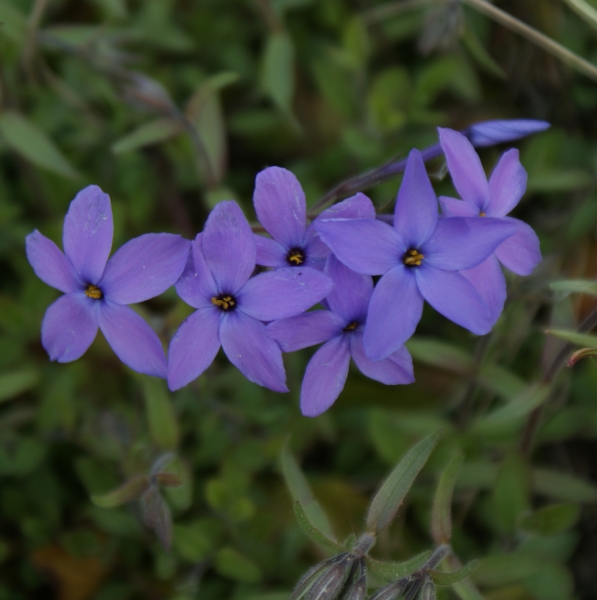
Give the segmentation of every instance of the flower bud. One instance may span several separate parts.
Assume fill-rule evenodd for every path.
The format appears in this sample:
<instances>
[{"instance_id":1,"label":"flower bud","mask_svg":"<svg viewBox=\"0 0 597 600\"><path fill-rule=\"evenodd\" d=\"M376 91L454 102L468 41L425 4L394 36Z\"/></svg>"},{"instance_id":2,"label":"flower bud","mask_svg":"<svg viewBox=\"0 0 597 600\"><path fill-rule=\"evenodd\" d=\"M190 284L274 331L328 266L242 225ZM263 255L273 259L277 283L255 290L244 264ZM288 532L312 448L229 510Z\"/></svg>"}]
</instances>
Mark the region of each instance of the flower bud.
<instances>
[{"instance_id":1,"label":"flower bud","mask_svg":"<svg viewBox=\"0 0 597 600\"><path fill-rule=\"evenodd\" d=\"M408 584L412 582L411 578L404 578L378 589L370 598L370 600L397 600L402 595Z\"/></svg>"},{"instance_id":2,"label":"flower bud","mask_svg":"<svg viewBox=\"0 0 597 600\"><path fill-rule=\"evenodd\" d=\"M347 580L351 572L351 568L355 558L352 554L347 553L337 556L340 560L326 569L316 580L306 596L306 600L337 600L344 587Z\"/></svg>"},{"instance_id":3,"label":"flower bud","mask_svg":"<svg viewBox=\"0 0 597 600\"><path fill-rule=\"evenodd\" d=\"M418 596L418 600L436 600L436 592L435 585L433 581L429 575L426 575L423 582L420 592Z\"/></svg>"},{"instance_id":4,"label":"flower bud","mask_svg":"<svg viewBox=\"0 0 597 600\"><path fill-rule=\"evenodd\" d=\"M367 586L367 581L366 564L363 557L358 557L353 566L349 577L347 581L343 592L339 600L364 600L366 596Z\"/></svg>"}]
</instances>

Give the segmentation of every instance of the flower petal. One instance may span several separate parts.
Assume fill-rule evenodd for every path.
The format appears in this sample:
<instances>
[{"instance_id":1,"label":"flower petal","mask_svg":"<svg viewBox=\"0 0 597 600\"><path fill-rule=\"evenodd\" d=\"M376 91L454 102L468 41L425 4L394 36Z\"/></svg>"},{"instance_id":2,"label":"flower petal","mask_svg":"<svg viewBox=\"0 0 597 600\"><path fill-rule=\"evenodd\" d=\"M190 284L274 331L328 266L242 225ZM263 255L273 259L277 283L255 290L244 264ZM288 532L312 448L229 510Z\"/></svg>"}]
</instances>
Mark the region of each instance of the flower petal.
<instances>
[{"instance_id":1,"label":"flower petal","mask_svg":"<svg viewBox=\"0 0 597 600\"><path fill-rule=\"evenodd\" d=\"M284 352L292 352L325 342L334 337L341 335L342 331L347 324L344 319L332 311L326 310L317 310L286 319L277 320L267 325L266 334L277 342Z\"/></svg>"},{"instance_id":2,"label":"flower petal","mask_svg":"<svg viewBox=\"0 0 597 600\"><path fill-rule=\"evenodd\" d=\"M495 252L496 256L505 267L519 275L528 275L533 271L535 267L542 259L539 240L533 229L528 225L520 220L509 217L501 218L516 224L516 232L499 246Z\"/></svg>"},{"instance_id":3,"label":"flower petal","mask_svg":"<svg viewBox=\"0 0 597 600\"><path fill-rule=\"evenodd\" d=\"M467 269L477 265L491 255L502 242L515 233L516 227L506 219L500 219L485 217L467 218L455 217L440 220L433 235L420 249L424 256L423 264L428 264L437 268L452 271Z\"/></svg>"},{"instance_id":4,"label":"flower petal","mask_svg":"<svg viewBox=\"0 0 597 600\"><path fill-rule=\"evenodd\" d=\"M332 279L334 286L330 293L326 296L326 300L331 310L339 314L346 320L347 324L351 322L364 322L373 290L373 282L371 276L359 274L342 264L335 256L331 255L327 261L324 273Z\"/></svg>"},{"instance_id":5,"label":"flower petal","mask_svg":"<svg viewBox=\"0 0 597 600\"><path fill-rule=\"evenodd\" d=\"M350 342L350 350L352 357L360 371L367 377L388 385L405 384L409 384L415 382L413 371L412 357L406 348L403 346L386 358L379 361L373 361L366 356L363 345L363 334L360 332L356 332L351 335Z\"/></svg>"},{"instance_id":6,"label":"flower petal","mask_svg":"<svg viewBox=\"0 0 597 600\"><path fill-rule=\"evenodd\" d=\"M412 150L409 155L404 177L397 196L394 217L394 226L404 239L409 247L417 248L429 238L435 229L438 219L438 201L427 174L421 153L417 150Z\"/></svg>"},{"instance_id":7,"label":"flower petal","mask_svg":"<svg viewBox=\"0 0 597 600\"><path fill-rule=\"evenodd\" d=\"M473 285L463 276L458 272L446 271L427 265L416 270L416 280L421 294L430 305L447 318L476 334L482 335L488 333L491 329L493 322L489 309Z\"/></svg>"},{"instance_id":8,"label":"flower petal","mask_svg":"<svg viewBox=\"0 0 597 600\"><path fill-rule=\"evenodd\" d=\"M316 220L333 219L341 218L344 219L376 219L376 213L372 200L364 194L359 192L353 196L333 205L321 213Z\"/></svg>"},{"instance_id":9,"label":"flower petal","mask_svg":"<svg viewBox=\"0 0 597 600\"><path fill-rule=\"evenodd\" d=\"M527 174L519 159L519 153L517 149L510 149L502 155L489 180L489 201L487 205L487 215L494 217L502 217L506 215L518 204L526 189L527 181Z\"/></svg>"},{"instance_id":10,"label":"flower petal","mask_svg":"<svg viewBox=\"0 0 597 600\"><path fill-rule=\"evenodd\" d=\"M263 266L276 268L289 266L289 265L286 259L288 252L281 244L271 238L267 238L261 235L254 234L254 239L256 246L256 263Z\"/></svg>"},{"instance_id":11,"label":"flower petal","mask_svg":"<svg viewBox=\"0 0 597 600\"><path fill-rule=\"evenodd\" d=\"M202 374L211 364L215 358L220 347L219 331L221 312L212 306L198 310L192 314L183 322L170 343L168 362L168 385L172 391L182 388Z\"/></svg>"},{"instance_id":12,"label":"flower petal","mask_svg":"<svg viewBox=\"0 0 597 600\"><path fill-rule=\"evenodd\" d=\"M175 234L162 233L160 234L146 234L129 241L116 252L107 263L104 274L99 284L107 300L119 304L131 304L145 301L161 294L178 281L187 263L191 242Z\"/></svg>"},{"instance_id":13,"label":"flower petal","mask_svg":"<svg viewBox=\"0 0 597 600\"><path fill-rule=\"evenodd\" d=\"M218 295L218 289L211 272L208 267L203 254L202 245L202 238L203 234L199 233L191 244L191 251L188 258L186 267L176 285L176 290L178 294L186 303L195 308L212 307L211 298Z\"/></svg>"},{"instance_id":14,"label":"flower petal","mask_svg":"<svg viewBox=\"0 0 597 600\"><path fill-rule=\"evenodd\" d=\"M443 217L475 217L479 216L479 208L474 204L469 203L462 200L444 196L440 196L439 200L442 210Z\"/></svg>"},{"instance_id":15,"label":"flower petal","mask_svg":"<svg viewBox=\"0 0 597 600\"><path fill-rule=\"evenodd\" d=\"M348 372L350 357L348 340L346 336L339 336L332 339L318 349L309 362L306 369L301 389L301 411L303 415L310 417L318 416L327 410L337 399L345 384Z\"/></svg>"},{"instance_id":16,"label":"flower petal","mask_svg":"<svg viewBox=\"0 0 597 600\"><path fill-rule=\"evenodd\" d=\"M121 361L132 369L140 373L165 378L167 377L167 365L161 342L155 332L137 313L127 306L118 305L107 301L103 301L98 312L98 321L101 330L112 349Z\"/></svg>"},{"instance_id":17,"label":"flower petal","mask_svg":"<svg viewBox=\"0 0 597 600\"><path fill-rule=\"evenodd\" d=\"M401 258L407 248L404 241L394 228L383 222L375 219L334 219L316 222L316 227L322 239L342 263L356 272L371 275L380 275L385 273L401 262Z\"/></svg>"},{"instance_id":18,"label":"flower petal","mask_svg":"<svg viewBox=\"0 0 597 600\"><path fill-rule=\"evenodd\" d=\"M98 301L87 298L83 292L75 292L59 297L47 310L43 320L41 334L42 344L48 353L51 359L63 363L74 361L83 355L96 337L98 327L97 318Z\"/></svg>"},{"instance_id":19,"label":"flower petal","mask_svg":"<svg viewBox=\"0 0 597 600\"><path fill-rule=\"evenodd\" d=\"M273 238L288 249L302 244L306 226L306 202L303 190L295 175L288 170L278 167L270 167L257 174L253 200L256 214L259 221Z\"/></svg>"},{"instance_id":20,"label":"flower petal","mask_svg":"<svg viewBox=\"0 0 597 600\"><path fill-rule=\"evenodd\" d=\"M203 231L202 242L203 254L220 292L234 294L242 287L252 274L256 263L256 250L254 236L244 214L236 202L232 201L222 201L213 209L208 218Z\"/></svg>"},{"instance_id":21,"label":"flower petal","mask_svg":"<svg viewBox=\"0 0 597 600\"><path fill-rule=\"evenodd\" d=\"M73 292L82 289L83 285L71 264L54 242L42 235L39 231L36 230L26 237L26 249L27 257L37 276L45 283L65 293Z\"/></svg>"},{"instance_id":22,"label":"flower petal","mask_svg":"<svg viewBox=\"0 0 597 600\"><path fill-rule=\"evenodd\" d=\"M423 298L419 292L413 270L407 268L403 265L399 265L383 276L374 289L371 299L364 334L364 346L366 354L374 361L386 358L395 352L412 336L421 317L423 308Z\"/></svg>"},{"instance_id":23,"label":"flower petal","mask_svg":"<svg viewBox=\"0 0 597 600\"><path fill-rule=\"evenodd\" d=\"M237 310L224 316L220 326L220 338L224 351L229 359L243 374L248 380L278 392L287 392L285 372L280 347L276 342L267 336L265 324Z\"/></svg>"},{"instance_id":24,"label":"flower petal","mask_svg":"<svg viewBox=\"0 0 597 600\"><path fill-rule=\"evenodd\" d=\"M113 232L113 223L110 199L98 186L90 185L79 192L71 203L64 222L63 239L63 245L66 256L74 267L79 277L86 283L98 284L111 251Z\"/></svg>"},{"instance_id":25,"label":"flower petal","mask_svg":"<svg viewBox=\"0 0 597 600\"><path fill-rule=\"evenodd\" d=\"M491 255L489 258L472 269L464 270L460 272L475 288L487 306L491 315L492 323L496 322L502 313L507 294L506 283L505 278L498 260L495 255Z\"/></svg>"},{"instance_id":26,"label":"flower petal","mask_svg":"<svg viewBox=\"0 0 597 600\"><path fill-rule=\"evenodd\" d=\"M319 271L311 268L289 267L260 274L250 279L236 295L239 310L256 319L263 321L270 321L295 316L311 307L329 294L333 285L331 279Z\"/></svg>"},{"instance_id":27,"label":"flower petal","mask_svg":"<svg viewBox=\"0 0 597 600\"><path fill-rule=\"evenodd\" d=\"M515 140L533 133L542 131L550 127L549 122L531 119L509 119L505 120L494 120L481 122L471 126L466 130L468 138L474 146L479 147L489 146L501 143Z\"/></svg>"},{"instance_id":28,"label":"flower petal","mask_svg":"<svg viewBox=\"0 0 597 600\"><path fill-rule=\"evenodd\" d=\"M454 186L464 201L475 204L481 211L485 206L488 199L488 184L484 170L478 155L473 146L464 135L454 130L443 128L438 128L440 141L446 157L449 171L451 175Z\"/></svg>"}]
</instances>

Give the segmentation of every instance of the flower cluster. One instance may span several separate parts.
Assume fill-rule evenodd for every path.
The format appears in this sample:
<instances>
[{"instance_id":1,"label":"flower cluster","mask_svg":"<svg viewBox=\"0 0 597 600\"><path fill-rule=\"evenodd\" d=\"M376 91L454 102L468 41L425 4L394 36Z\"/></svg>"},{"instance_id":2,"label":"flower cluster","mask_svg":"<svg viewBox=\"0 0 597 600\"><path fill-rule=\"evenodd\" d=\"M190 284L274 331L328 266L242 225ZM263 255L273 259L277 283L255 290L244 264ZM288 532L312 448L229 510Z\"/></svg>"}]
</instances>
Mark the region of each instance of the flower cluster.
<instances>
[{"instance_id":1,"label":"flower cluster","mask_svg":"<svg viewBox=\"0 0 597 600\"><path fill-rule=\"evenodd\" d=\"M377 215L372 201L361 192L327 209L308 224L305 195L295 175L283 168L269 167L257 175L253 201L257 218L270 237L255 234L235 201L223 201L213 209L202 232L192 242L172 234L146 234L128 242L108 260L112 244L113 226L109 197L96 186L85 187L74 199L64 221L63 254L54 243L36 231L27 236L27 256L38 277L65 294L49 307L42 323L42 342L51 359L66 363L82 356L100 329L118 357L134 371L165 378L173 391L190 383L210 366L221 347L228 358L249 380L279 392L287 391L282 354L322 343L307 366L301 391L301 408L304 415L315 416L330 408L344 386L351 358L364 375L388 385L414 382L412 360L404 344L412 336L421 317L424 301L450 320L478 335L487 334L501 314L506 294L505 280L499 263L519 275L529 274L541 259L538 238L529 226L507 215L518 203L526 187L526 174L514 149L505 152L488 181L470 140L456 131L440 129L440 141L459 199L435 196L420 151L411 150L391 221ZM182 324L171 341L167 360L158 336L140 316L127 306L159 295L172 285L187 304L196 309ZM308 311L320 302L322 309Z\"/></svg>"}]
</instances>

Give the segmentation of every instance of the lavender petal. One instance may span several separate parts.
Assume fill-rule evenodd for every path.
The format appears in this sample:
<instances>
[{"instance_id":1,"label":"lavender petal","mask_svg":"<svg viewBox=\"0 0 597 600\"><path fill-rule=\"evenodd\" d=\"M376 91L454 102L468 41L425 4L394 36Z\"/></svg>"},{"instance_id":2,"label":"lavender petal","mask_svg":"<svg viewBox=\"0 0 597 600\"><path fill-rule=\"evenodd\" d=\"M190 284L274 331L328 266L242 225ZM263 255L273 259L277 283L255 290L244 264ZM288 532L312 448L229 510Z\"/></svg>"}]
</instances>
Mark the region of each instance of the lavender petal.
<instances>
[{"instance_id":1,"label":"lavender petal","mask_svg":"<svg viewBox=\"0 0 597 600\"><path fill-rule=\"evenodd\" d=\"M183 322L170 343L168 362L168 385L172 391L180 389L201 375L211 364L215 358L220 347L219 330L221 315L220 311L213 307L198 310L192 314Z\"/></svg>"},{"instance_id":2,"label":"lavender petal","mask_svg":"<svg viewBox=\"0 0 597 600\"><path fill-rule=\"evenodd\" d=\"M187 260L187 264L180 278L176 284L176 290L178 294L186 303L195 308L212 307L211 298L219 294L215 281L203 255L202 244L203 233L199 233L191 244L191 251Z\"/></svg>"},{"instance_id":3,"label":"lavender petal","mask_svg":"<svg viewBox=\"0 0 597 600\"><path fill-rule=\"evenodd\" d=\"M45 283L65 293L72 292L83 289L83 284L77 275L71 264L54 242L42 235L39 231L36 230L26 237L26 251L28 260L37 276Z\"/></svg>"},{"instance_id":4,"label":"lavender petal","mask_svg":"<svg viewBox=\"0 0 597 600\"><path fill-rule=\"evenodd\" d=\"M324 273L330 277L334 284L333 288L325 299L330 309L343 317L347 323L364 321L366 316L373 289L373 282L371 276L359 274L342 264L335 256L331 255L326 263Z\"/></svg>"},{"instance_id":5,"label":"lavender petal","mask_svg":"<svg viewBox=\"0 0 597 600\"><path fill-rule=\"evenodd\" d=\"M110 253L113 235L113 224L110 198L98 186L90 185L79 192L71 203L64 222L63 239L63 245L66 256L72 264L81 280L86 283L97 284L101 277Z\"/></svg>"},{"instance_id":6,"label":"lavender petal","mask_svg":"<svg viewBox=\"0 0 597 600\"><path fill-rule=\"evenodd\" d=\"M483 147L516 140L525 136L548 129L551 125L545 121L529 119L510 119L506 120L494 120L477 123L471 126L464 132L473 145L477 147Z\"/></svg>"},{"instance_id":7,"label":"lavender petal","mask_svg":"<svg viewBox=\"0 0 597 600\"><path fill-rule=\"evenodd\" d=\"M400 264L383 276L374 289L371 299L364 334L364 346L367 356L374 361L386 358L395 352L412 336L422 315L423 305L423 298L419 292L413 270Z\"/></svg>"},{"instance_id":8,"label":"lavender petal","mask_svg":"<svg viewBox=\"0 0 597 600\"><path fill-rule=\"evenodd\" d=\"M275 321L267 325L266 330L267 335L276 341L284 352L292 352L325 342L332 338L340 335L347 324L345 320L334 312L327 310L318 310L289 318Z\"/></svg>"},{"instance_id":9,"label":"lavender petal","mask_svg":"<svg viewBox=\"0 0 597 600\"><path fill-rule=\"evenodd\" d=\"M88 298L81 292L74 292L62 296L48 307L43 320L41 334L42 344L48 353L51 359L63 363L74 361L84 354L95 338L98 330L97 316L98 302Z\"/></svg>"},{"instance_id":10,"label":"lavender petal","mask_svg":"<svg viewBox=\"0 0 597 600\"><path fill-rule=\"evenodd\" d=\"M495 252L496 256L505 267L519 275L528 275L533 271L535 267L542 259L539 240L533 229L528 225L520 220L509 217L505 217L500 220L512 222L516 227L516 232L499 246Z\"/></svg>"},{"instance_id":11,"label":"lavender petal","mask_svg":"<svg viewBox=\"0 0 597 600\"><path fill-rule=\"evenodd\" d=\"M301 411L304 416L315 417L326 411L337 399L345 384L349 367L350 357L348 340L346 336L338 336L325 343L313 356L306 368L301 390Z\"/></svg>"},{"instance_id":12,"label":"lavender petal","mask_svg":"<svg viewBox=\"0 0 597 600\"><path fill-rule=\"evenodd\" d=\"M254 234L254 239L256 246L256 263L263 266L276 268L289 266L286 257L289 251L275 240L260 235Z\"/></svg>"},{"instance_id":13,"label":"lavender petal","mask_svg":"<svg viewBox=\"0 0 597 600\"><path fill-rule=\"evenodd\" d=\"M505 278L498 260L493 254L488 259L471 269L460 272L475 288L485 303L489 310L491 317L492 323L496 322L502 313L507 294L506 283Z\"/></svg>"},{"instance_id":14,"label":"lavender petal","mask_svg":"<svg viewBox=\"0 0 597 600\"><path fill-rule=\"evenodd\" d=\"M502 217L506 215L518 204L526 189L527 181L527 174L519 159L519 153L517 149L511 149L503 154L489 179L489 201L487 207L487 215L494 217Z\"/></svg>"},{"instance_id":15,"label":"lavender petal","mask_svg":"<svg viewBox=\"0 0 597 600\"><path fill-rule=\"evenodd\" d=\"M161 294L178 281L187 263L191 242L178 235L162 233L160 234L146 234L131 240L121 247L108 261L102 278L99 284L105 296L108 300L117 304L131 304L145 301Z\"/></svg>"},{"instance_id":16,"label":"lavender petal","mask_svg":"<svg viewBox=\"0 0 597 600\"><path fill-rule=\"evenodd\" d=\"M145 321L131 308L106 301L102 301L98 313L99 326L110 346L121 361L132 369L140 373L165 378L167 374L167 365L162 345L157 335Z\"/></svg>"},{"instance_id":17,"label":"lavender petal","mask_svg":"<svg viewBox=\"0 0 597 600\"><path fill-rule=\"evenodd\" d=\"M277 392L287 392L285 372L280 348L276 342L267 336L263 323L243 313L239 309L224 316L220 328L220 338L224 351L229 359L243 374L246 378L253 382Z\"/></svg>"},{"instance_id":18,"label":"lavender petal","mask_svg":"<svg viewBox=\"0 0 597 600\"><path fill-rule=\"evenodd\" d=\"M476 205L455 198L440 196L439 198L439 202L442 209L442 215L445 217L475 217L479 216L479 210Z\"/></svg>"}]
</instances>

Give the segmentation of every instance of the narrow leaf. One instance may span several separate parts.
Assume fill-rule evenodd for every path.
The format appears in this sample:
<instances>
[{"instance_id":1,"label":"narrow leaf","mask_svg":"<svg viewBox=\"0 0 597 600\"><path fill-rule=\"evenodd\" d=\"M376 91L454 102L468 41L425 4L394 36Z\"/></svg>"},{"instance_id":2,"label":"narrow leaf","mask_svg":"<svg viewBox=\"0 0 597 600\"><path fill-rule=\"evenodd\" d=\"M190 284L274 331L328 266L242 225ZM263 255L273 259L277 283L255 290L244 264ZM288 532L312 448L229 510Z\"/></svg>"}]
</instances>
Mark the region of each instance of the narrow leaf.
<instances>
[{"instance_id":1,"label":"narrow leaf","mask_svg":"<svg viewBox=\"0 0 597 600\"><path fill-rule=\"evenodd\" d=\"M550 286L554 291L573 292L587 294L597 296L597 282L593 280L565 280L551 283Z\"/></svg>"},{"instance_id":2,"label":"narrow leaf","mask_svg":"<svg viewBox=\"0 0 597 600\"><path fill-rule=\"evenodd\" d=\"M262 86L264 90L272 99L279 108L288 115L292 114L291 105L294 93L294 52L291 38L285 33L272 33L267 41L263 57L262 78Z\"/></svg>"},{"instance_id":3,"label":"narrow leaf","mask_svg":"<svg viewBox=\"0 0 597 600\"><path fill-rule=\"evenodd\" d=\"M577 502L593 502L597 501L597 486L571 475L547 469L534 469L533 476L534 491L559 500Z\"/></svg>"},{"instance_id":4,"label":"narrow leaf","mask_svg":"<svg viewBox=\"0 0 597 600\"><path fill-rule=\"evenodd\" d=\"M584 347L597 348L597 336L588 334L579 333L575 331L562 330L558 329L546 329L545 333Z\"/></svg>"},{"instance_id":5,"label":"narrow leaf","mask_svg":"<svg viewBox=\"0 0 597 600\"><path fill-rule=\"evenodd\" d=\"M484 600L484 599L475 586L469 578L465 578L460 581L453 584L453 589L456 594L462 600ZM455 571L457 571L463 568L459 560L455 555L451 554L446 557L447 564Z\"/></svg>"},{"instance_id":6,"label":"narrow leaf","mask_svg":"<svg viewBox=\"0 0 597 600\"><path fill-rule=\"evenodd\" d=\"M16 371L0 375L0 403L11 399L27 391L36 385L39 378L39 373L31 368L25 368Z\"/></svg>"},{"instance_id":7,"label":"narrow leaf","mask_svg":"<svg viewBox=\"0 0 597 600\"><path fill-rule=\"evenodd\" d=\"M178 446L179 438L179 429L175 414L169 397L164 382L158 379L146 377L142 379L145 402L146 412L151 438L158 447L165 450L173 450Z\"/></svg>"},{"instance_id":8,"label":"narrow leaf","mask_svg":"<svg viewBox=\"0 0 597 600\"><path fill-rule=\"evenodd\" d=\"M120 139L112 145L111 150L116 154L126 153L152 144L165 141L177 135L182 132L182 127L180 123L170 118L161 118L145 124Z\"/></svg>"},{"instance_id":9,"label":"narrow leaf","mask_svg":"<svg viewBox=\"0 0 597 600\"><path fill-rule=\"evenodd\" d=\"M453 492L457 477L464 459L464 455L458 455L451 460L444 470L440 478L434 499L432 511L431 524L432 537L436 544L450 543L452 529L451 520L451 508Z\"/></svg>"},{"instance_id":10,"label":"narrow leaf","mask_svg":"<svg viewBox=\"0 0 597 600\"><path fill-rule=\"evenodd\" d=\"M432 551L425 551L408 560L401 563L397 563L381 561L370 557L366 557L367 565L371 574L375 577L384 581L393 581L401 579L422 568L427 562L432 555Z\"/></svg>"},{"instance_id":11,"label":"narrow leaf","mask_svg":"<svg viewBox=\"0 0 597 600\"><path fill-rule=\"evenodd\" d=\"M514 450L507 454L500 468L494 490L493 496L495 507L495 519L504 532L511 535L516 531L516 526L520 515L529 509L530 486L531 482L529 465L521 454Z\"/></svg>"},{"instance_id":12,"label":"narrow leaf","mask_svg":"<svg viewBox=\"0 0 597 600\"><path fill-rule=\"evenodd\" d=\"M102 508L113 508L137 499L147 490L150 484L150 479L146 476L140 476L134 478L115 490L104 494L92 495L91 499L94 504Z\"/></svg>"},{"instance_id":13,"label":"narrow leaf","mask_svg":"<svg viewBox=\"0 0 597 600\"><path fill-rule=\"evenodd\" d=\"M0 116L0 133L9 147L37 166L47 169L55 173L71 178L77 178L79 174L45 133L23 116L13 111L5 111Z\"/></svg>"},{"instance_id":14,"label":"narrow leaf","mask_svg":"<svg viewBox=\"0 0 597 600\"><path fill-rule=\"evenodd\" d=\"M338 553L343 552L344 549L342 545L329 537L323 532L313 525L307 516L301 504L298 501L294 503L294 513L299 525L305 534L315 543L330 553Z\"/></svg>"},{"instance_id":15,"label":"narrow leaf","mask_svg":"<svg viewBox=\"0 0 597 600\"><path fill-rule=\"evenodd\" d=\"M479 564L473 578L477 583L488 585L504 585L520 581L541 571L545 562L545 557L542 555L519 551L508 554L490 556L479 560Z\"/></svg>"},{"instance_id":16,"label":"narrow leaf","mask_svg":"<svg viewBox=\"0 0 597 600\"><path fill-rule=\"evenodd\" d=\"M580 509L578 505L573 503L562 503L542 508L533 513L523 515L520 520L520 528L525 531L545 536L555 535L573 526L577 521L580 515Z\"/></svg>"},{"instance_id":17,"label":"narrow leaf","mask_svg":"<svg viewBox=\"0 0 597 600\"><path fill-rule=\"evenodd\" d=\"M423 467L442 436L444 431L440 431L427 436L412 448L402 459L383 484L371 502L366 521L367 529L377 535L390 524L413 483L415 478Z\"/></svg>"},{"instance_id":18,"label":"narrow leaf","mask_svg":"<svg viewBox=\"0 0 597 600\"><path fill-rule=\"evenodd\" d=\"M455 571L448 573L432 570L427 571L431 576L435 584L443 586L453 585L461 581L472 574L479 566L479 560L473 560L463 567Z\"/></svg>"}]
</instances>

